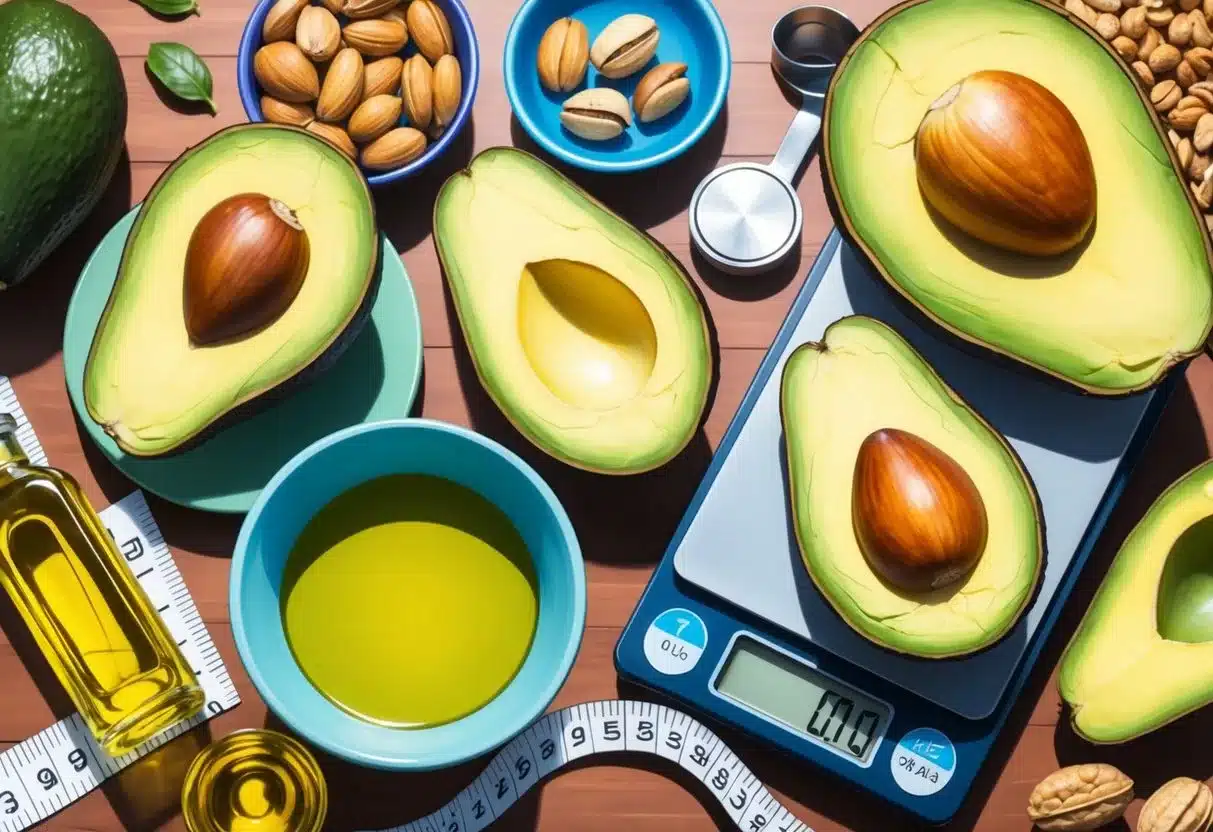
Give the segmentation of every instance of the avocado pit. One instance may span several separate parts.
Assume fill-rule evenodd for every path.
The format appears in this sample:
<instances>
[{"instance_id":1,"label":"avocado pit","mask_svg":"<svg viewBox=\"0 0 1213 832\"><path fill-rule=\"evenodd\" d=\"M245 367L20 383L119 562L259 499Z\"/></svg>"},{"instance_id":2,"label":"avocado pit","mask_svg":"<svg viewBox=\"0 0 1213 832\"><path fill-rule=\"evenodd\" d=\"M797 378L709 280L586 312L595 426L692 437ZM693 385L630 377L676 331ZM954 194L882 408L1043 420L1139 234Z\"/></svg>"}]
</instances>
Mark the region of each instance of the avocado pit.
<instances>
[{"instance_id":1,"label":"avocado pit","mask_svg":"<svg viewBox=\"0 0 1213 832\"><path fill-rule=\"evenodd\" d=\"M916 132L915 157L919 187L926 202L947 221L973 237L1004 250L1034 256L1059 255L1073 248L1086 236L1096 217L1096 184L1092 158L1080 126L1065 104L1044 86L1018 73L988 70L972 73L944 92L928 109Z\"/></svg>"},{"instance_id":2,"label":"avocado pit","mask_svg":"<svg viewBox=\"0 0 1213 832\"><path fill-rule=\"evenodd\" d=\"M1166 640L1197 644L1213 641L1213 517L1205 517L1193 524L1177 538L1166 558L1158 588L1156 607L1156 625L1159 635Z\"/></svg>"},{"instance_id":3,"label":"avocado pit","mask_svg":"<svg viewBox=\"0 0 1213 832\"><path fill-rule=\"evenodd\" d=\"M281 201L259 193L240 193L222 200L202 217L189 239L185 263L184 310L187 332L194 345L208 345L240 337L270 324L284 313L301 290L310 260L309 236L292 209Z\"/></svg>"},{"instance_id":4,"label":"avocado pit","mask_svg":"<svg viewBox=\"0 0 1213 832\"><path fill-rule=\"evenodd\" d=\"M984 503L972 479L955 460L924 439L902 430L884 427L869 434L861 444L855 464L852 495L852 523L860 549L873 570L888 583L908 592L923 592L943 588L964 578L974 569L985 548L988 527Z\"/></svg>"}]
</instances>

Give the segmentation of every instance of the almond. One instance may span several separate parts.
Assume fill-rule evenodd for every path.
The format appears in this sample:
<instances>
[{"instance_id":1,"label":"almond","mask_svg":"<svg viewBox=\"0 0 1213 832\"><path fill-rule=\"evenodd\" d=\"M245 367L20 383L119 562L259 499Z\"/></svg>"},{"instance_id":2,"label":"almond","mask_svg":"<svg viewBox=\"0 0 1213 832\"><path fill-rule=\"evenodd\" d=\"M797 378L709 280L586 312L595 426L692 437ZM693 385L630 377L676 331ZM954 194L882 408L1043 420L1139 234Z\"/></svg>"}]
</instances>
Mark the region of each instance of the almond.
<instances>
[{"instance_id":1,"label":"almond","mask_svg":"<svg viewBox=\"0 0 1213 832\"><path fill-rule=\"evenodd\" d=\"M449 125L458 110L461 101L462 89L461 67L457 59L452 55L442 55L434 66L432 82L433 87L432 130L436 131L433 135L441 135Z\"/></svg>"},{"instance_id":2,"label":"almond","mask_svg":"<svg viewBox=\"0 0 1213 832\"><path fill-rule=\"evenodd\" d=\"M447 18L433 0L412 0L407 10L407 26L418 49L431 63L436 63L444 55L451 55L454 51L454 46L452 32Z\"/></svg>"},{"instance_id":3,"label":"almond","mask_svg":"<svg viewBox=\"0 0 1213 832\"><path fill-rule=\"evenodd\" d=\"M285 102L269 96L262 96L260 100L261 111L266 120L276 123L293 125L305 127L315 120L314 110L309 104Z\"/></svg>"},{"instance_id":4,"label":"almond","mask_svg":"<svg viewBox=\"0 0 1213 832\"><path fill-rule=\"evenodd\" d=\"M308 4L308 0L277 0L267 13L262 26L262 39L266 43L291 39L295 33L296 25L300 15Z\"/></svg>"},{"instance_id":5,"label":"almond","mask_svg":"<svg viewBox=\"0 0 1213 832\"><path fill-rule=\"evenodd\" d=\"M378 17L398 6L400 0L346 0L342 10L345 16L351 20L373 18Z\"/></svg>"},{"instance_id":6,"label":"almond","mask_svg":"<svg viewBox=\"0 0 1213 832\"><path fill-rule=\"evenodd\" d=\"M401 58L394 56L379 59L366 64L364 70L364 82L363 97L364 101L376 95L385 94L395 94L399 89L402 68L404 63Z\"/></svg>"},{"instance_id":7,"label":"almond","mask_svg":"<svg viewBox=\"0 0 1213 832\"><path fill-rule=\"evenodd\" d=\"M358 144L364 144L373 141L398 124L402 108L401 99L393 95L385 95L371 97L358 106L350 117L346 129L351 139Z\"/></svg>"},{"instance_id":8,"label":"almond","mask_svg":"<svg viewBox=\"0 0 1213 832\"><path fill-rule=\"evenodd\" d=\"M315 100L320 91L319 78L316 67L293 41L275 41L262 46L254 55L254 75L264 90L274 97L289 103L305 103Z\"/></svg>"},{"instance_id":9,"label":"almond","mask_svg":"<svg viewBox=\"0 0 1213 832\"><path fill-rule=\"evenodd\" d=\"M315 121L307 126L307 130L325 139L352 158L357 160L357 151L352 141L344 129L334 124L330 124L319 121Z\"/></svg>"},{"instance_id":10,"label":"almond","mask_svg":"<svg viewBox=\"0 0 1213 832\"><path fill-rule=\"evenodd\" d=\"M425 134L413 127L397 127L384 134L362 149L361 160L363 166L375 170L384 170L399 167L416 158L424 152L427 142Z\"/></svg>"},{"instance_id":11,"label":"almond","mask_svg":"<svg viewBox=\"0 0 1213 832\"><path fill-rule=\"evenodd\" d=\"M432 119L434 98L433 83L433 70L424 56L416 53L404 65L401 77L401 96L403 100L403 110L411 126L423 131L429 127Z\"/></svg>"},{"instance_id":12,"label":"almond","mask_svg":"<svg viewBox=\"0 0 1213 832\"><path fill-rule=\"evenodd\" d=\"M544 87L553 92L570 92L582 83L587 69L589 52L588 31L584 23L568 16L553 22L544 33L537 51L537 67L539 78Z\"/></svg>"},{"instance_id":13,"label":"almond","mask_svg":"<svg viewBox=\"0 0 1213 832\"><path fill-rule=\"evenodd\" d=\"M301 14L298 21L295 36L296 42L305 55L315 62L322 63L331 60L340 48L341 36L340 25L332 13L322 6L308 6Z\"/></svg>"},{"instance_id":14,"label":"almond","mask_svg":"<svg viewBox=\"0 0 1213 832\"><path fill-rule=\"evenodd\" d=\"M366 57L385 57L399 52L408 43L408 33L406 26L395 20L379 19L357 20L346 25L343 31L343 37L348 45Z\"/></svg>"},{"instance_id":15,"label":"almond","mask_svg":"<svg viewBox=\"0 0 1213 832\"><path fill-rule=\"evenodd\" d=\"M317 118L322 121L335 122L346 119L362 99L364 79L364 65L361 55L354 48L347 48L340 51L333 60L326 75L316 108Z\"/></svg>"}]
</instances>

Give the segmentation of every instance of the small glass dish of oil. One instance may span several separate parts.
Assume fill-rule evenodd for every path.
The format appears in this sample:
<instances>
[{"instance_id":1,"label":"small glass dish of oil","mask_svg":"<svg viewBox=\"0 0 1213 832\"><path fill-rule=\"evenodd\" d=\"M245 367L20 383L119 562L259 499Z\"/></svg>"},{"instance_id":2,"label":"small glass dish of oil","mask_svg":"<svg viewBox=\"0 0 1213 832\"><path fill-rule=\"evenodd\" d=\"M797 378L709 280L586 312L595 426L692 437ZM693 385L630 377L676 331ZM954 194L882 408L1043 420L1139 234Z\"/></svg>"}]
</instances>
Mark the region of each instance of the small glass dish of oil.
<instances>
[{"instance_id":1,"label":"small glass dish of oil","mask_svg":"<svg viewBox=\"0 0 1213 832\"><path fill-rule=\"evenodd\" d=\"M327 787L322 771L312 754L299 742L281 733L266 729L246 729L233 732L206 747L191 763L182 787L182 806L183 818L190 832L319 832L327 812Z\"/></svg>"}]
</instances>

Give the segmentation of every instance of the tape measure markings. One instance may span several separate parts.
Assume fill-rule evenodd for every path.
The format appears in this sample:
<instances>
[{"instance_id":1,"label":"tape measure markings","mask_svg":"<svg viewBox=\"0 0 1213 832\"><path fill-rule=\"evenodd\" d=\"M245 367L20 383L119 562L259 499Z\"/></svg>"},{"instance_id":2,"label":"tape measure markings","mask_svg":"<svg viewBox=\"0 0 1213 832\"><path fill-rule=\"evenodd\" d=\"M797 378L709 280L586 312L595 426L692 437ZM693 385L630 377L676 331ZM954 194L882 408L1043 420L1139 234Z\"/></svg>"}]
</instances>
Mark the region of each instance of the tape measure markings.
<instances>
[{"instance_id":1,"label":"tape measure markings","mask_svg":"<svg viewBox=\"0 0 1213 832\"><path fill-rule=\"evenodd\" d=\"M202 619L142 492L136 491L99 513L130 569L147 594L194 670L207 698L201 713L162 732L131 752L114 758L100 747L77 712L0 753L0 832L19 832L49 818L141 758L206 721L240 704L240 697ZM0 412L10 412L18 421L17 437L31 462L37 465L47 465L47 457L7 378L0 376Z\"/></svg>"},{"instance_id":2,"label":"tape measure markings","mask_svg":"<svg viewBox=\"0 0 1213 832\"><path fill-rule=\"evenodd\" d=\"M679 710L648 702L625 700L602 700L573 706L545 715L504 746L474 781L435 813L383 832L478 832L492 824L536 784L579 759L606 753L626 751L655 755L674 762L705 785L737 826L745 832L811 832L810 828L783 806L725 743L706 726Z\"/></svg>"}]
</instances>

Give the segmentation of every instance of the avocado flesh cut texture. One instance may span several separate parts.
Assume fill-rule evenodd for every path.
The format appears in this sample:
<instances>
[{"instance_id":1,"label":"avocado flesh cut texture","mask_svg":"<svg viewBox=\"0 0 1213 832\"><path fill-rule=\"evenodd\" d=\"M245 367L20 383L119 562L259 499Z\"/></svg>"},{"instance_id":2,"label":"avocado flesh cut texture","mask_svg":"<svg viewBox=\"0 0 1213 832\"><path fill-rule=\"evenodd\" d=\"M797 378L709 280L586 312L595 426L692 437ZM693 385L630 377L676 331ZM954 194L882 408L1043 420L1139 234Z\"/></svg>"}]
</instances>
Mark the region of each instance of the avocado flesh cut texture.
<instances>
[{"instance_id":1,"label":"avocado flesh cut texture","mask_svg":"<svg viewBox=\"0 0 1213 832\"><path fill-rule=\"evenodd\" d=\"M0 180L0 290L21 283L73 232L98 203L112 178L122 152L128 101L119 59L111 43L90 18L58 0L11 0L0 5L0 145L2 156Z\"/></svg>"},{"instance_id":2,"label":"avocado flesh cut texture","mask_svg":"<svg viewBox=\"0 0 1213 832\"><path fill-rule=\"evenodd\" d=\"M1017 455L1004 438L975 413L904 339L884 323L864 316L851 316L829 325L821 342L801 344L788 358L783 372L781 401L792 517L805 567L826 600L858 634L893 651L928 658L943 658L971 653L994 644L1011 629L1032 598L1044 561L1043 525L1036 490ZM869 434L883 428L896 428L917 435L953 459L969 475L981 495L988 521L987 545L969 577L947 587L917 595L899 591L881 580L864 559L852 525L852 475L861 444Z\"/></svg>"},{"instance_id":3,"label":"avocado flesh cut texture","mask_svg":"<svg viewBox=\"0 0 1213 832\"><path fill-rule=\"evenodd\" d=\"M1213 254L1201 215L1181 176L1162 125L1130 72L1095 33L1066 18L1060 6L1034 0L917 0L898 6L876 21L852 48L832 80L824 115L823 168L838 221L896 291L952 333L1036 368L1093 394L1114 395L1147 388L1159 382L1170 368L1198 353L1209 334L1213 301ZM1096 177L1096 220L1088 240L1066 254L1050 257L1019 256L989 247L933 216L926 206L915 176L914 139L920 120L935 99L971 72L1002 69L1032 78L1056 94L1078 121L1090 150Z\"/></svg>"},{"instance_id":4,"label":"avocado flesh cut texture","mask_svg":"<svg viewBox=\"0 0 1213 832\"><path fill-rule=\"evenodd\" d=\"M528 440L552 456L579 468L609 474L633 474L659 467L680 452L698 430L714 369L704 311L682 266L655 241L607 209L556 170L527 153L510 148L493 148L480 153L467 169L452 176L441 188L434 211L435 239L462 330L482 385L502 412Z\"/></svg>"},{"instance_id":5,"label":"avocado flesh cut texture","mask_svg":"<svg viewBox=\"0 0 1213 832\"><path fill-rule=\"evenodd\" d=\"M1206 462L1184 475L1157 499L1122 545L1061 660L1058 685L1062 697L1071 707L1071 720L1076 733L1094 743L1119 743L1141 736L1213 701L1213 462Z\"/></svg>"},{"instance_id":6,"label":"avocado flesh cut texture","mask_svg":"<svg viewBox=\"0 0 1213 832\"><path fill-rule=\"evenodd\" d=\"M349 329L365 319L363 305L376 275L379 242L374 207L365 179L343 153L301 129L271 124L251 124L224 129L184 153L162 176L144 201L129 234L116 280L94 337L83 376L86 411L129 455L162 456L195 439L237 408L281 387L307 369L332 360L325 352L350 343ZM280 200L294 210L310 239L310 262L301 289L287 310L269 325L240 338L203 348L190 343L183 310L185 256L192 232L204 214L225 198L249 191Z\"/></svg>"}]
</instances>

